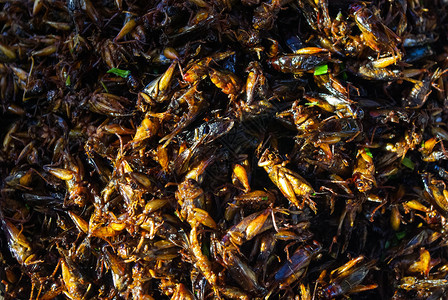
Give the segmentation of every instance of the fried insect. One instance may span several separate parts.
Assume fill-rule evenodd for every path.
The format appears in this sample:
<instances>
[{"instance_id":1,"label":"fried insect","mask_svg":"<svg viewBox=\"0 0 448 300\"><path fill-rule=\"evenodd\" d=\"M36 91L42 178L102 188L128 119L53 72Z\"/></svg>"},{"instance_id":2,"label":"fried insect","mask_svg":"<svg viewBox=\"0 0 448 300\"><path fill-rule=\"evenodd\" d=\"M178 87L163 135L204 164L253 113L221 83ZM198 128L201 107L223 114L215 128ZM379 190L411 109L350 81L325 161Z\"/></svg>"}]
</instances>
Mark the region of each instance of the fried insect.
<instances>
[{"instance_id":1,"label":"fried insect","mask_svg":"<svg viewBox=\"0 0 448 300\"><path fill-rule=\"evenodd\" d=\"M342 266L334 270L330 274L330 284L323 287L319 292L319 296L325 299L331 299L344 294L356 293L377 288L377 284L373 284L365 286L361 285L361 283L365 278L374 264L376 263L373 261L359 265L365 258L361 256L351 260Z\"/></svg>"},{"instance_id":2,"label":"fried insect","mask_svg":"<svg viewBox=\"0 0 448 300\"><path fill-rule=\"evenodd\" d=\"M367 192L372 189L376 185L375 172L375 166L373 161L373 157L369 149L363 148L359 148L357 154L357 160L356 165L353 171L353 179L357 188L361 192Z\"/></svg>"},{"instance_id":3,"label":"fried insect","mask_svg":"<svg viewBox=\"0 0 448 300\"><path fill-rule=\"evenodd\" d=\"M1 0L0 5L0 139L0 298L10 299L254 299L447 299L446 221L448 216L448 96L447 0L330 1L326 0L197 0L183 1Z\"/></svg>"},{"instance_id":4,"label":"fried insect","mask_svg":"<svg viewBox=\"0 0 448 300\"><path fill-rule=\"evenodd\" d=\"M271 152L267 148L262 155L258 163L258 166L263 167L268 174L271 180L279 189L286 198L293 204L300 209L303 209L305 201L315 213L317 209L314 202L309 198L314 192L313 187L303 178L298 174L286 168L285 166L288 162L280 160L282 159ZM298 197L302 197L302 204L299 200Z\"/></svg>"},{"instance_id":5,"label":"fried insect","mask_svg":"<svg viewBox=\"0 0 448 300\"><path fill-rule=\"evenodd\" d=\"M393 31L386 26L384 24L373 12L362 3L357 3L350 6L350 12L353 16L357 26L361 30L362 34L362 38L369 47L377 52L384 50L394 53L398 53L397 45L401 40Z\"/></svg>"}]
</instances>

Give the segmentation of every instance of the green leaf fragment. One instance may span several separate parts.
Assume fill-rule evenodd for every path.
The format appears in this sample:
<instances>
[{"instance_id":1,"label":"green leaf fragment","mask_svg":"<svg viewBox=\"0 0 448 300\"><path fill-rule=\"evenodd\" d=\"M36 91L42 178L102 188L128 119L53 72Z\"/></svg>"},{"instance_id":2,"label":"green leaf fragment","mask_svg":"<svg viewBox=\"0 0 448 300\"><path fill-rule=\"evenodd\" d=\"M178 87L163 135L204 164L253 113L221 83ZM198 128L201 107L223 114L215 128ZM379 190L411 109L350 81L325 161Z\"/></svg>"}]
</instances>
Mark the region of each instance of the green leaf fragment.
<instances>
[{"instance_id":1,"label":"green leaf fragment","mask_svg":"<svg viewBox=\"0 0 448 300\"><path fill-rule=\"evenodd\" d=\"M109 92L106 86L103 81L99 81L101 82L101 84L106 92L106 93L110 93Z\"/></svg>"},{"instance_id":2,"label":"green leaf fragment","mask_svg":"<svg viewBox=\"0 0 448 300\"><path fill-rule=\"evenodd\" d=\"M317 66L314 71L314 75L322 75L327 73L328 71L328 66L326 63L325 65Z\"/></svg>"},{"instance_id":3,"label":"green leaf fragment","mask_svg":"<svg viewBox=\"0 0 448 300\"><path fill-rule=\"evenodd\" d=\"M68 88L71 84L70 75L67 75L65 83L65 84Z\"/></svg>"},{"instance_id":4,"label":"green leaf fragment","mask_svg":"<svg viewBox=\"0 0 448 300\"><path fill-rule=\"evenodd\" d=\"M401 160L401 164L402 164L406 167L412 170L414 170L415 166L414 162L412 162L409 158L405 157Z\"/></svg>"},{"instance_id":5,"label":"green leaf fragment","mask_svg":"<svg viewBox=\"0 0 448 300\"><path fill-rule=\"evenodd\" d=\"M341 21L343 17L342 13L341 12L340 10L337 16L336 15L336 20L339 21Z\"/></svg>"},{"instance_id":6,"label":"green leaf fragment","mask_svg":"<svg viewBox=\"0 0 448 300\"><path fill-rule=\"evenodd\" d=\"M107 73L111 73L115 75L119 76L123 78L127 78L130 74L131 72L128 70L124 70L116 68L111 68L111 69L107 71Z\"/></svg>"},{"instance_id":7,"label":"green leaf fragment","mask_svg":"<svg viewBox=\"0 0 448 300\"><path fill-rule=\"evenodd\" d=\"M396 235L397 239L399 240L403 239L406 235L406 232L404 231L400 232L397 232Z\"/></svg>"},{"instance_id":8,"label":"green leaf fragment","mask_svg":"<svg viewBox=\"0 0 448 300\"><path fill-rule=\"evenodd\" d=\"M388 249L390 246L390 241L386 241L385 246L384 245L385 249Z\"/></svg>"},{"instance_id":9,"label":"green leaf fragment","mask_svg":"<svg viewBox=\"0 0 448 300\"><path fill-rule=\"evenodd\" d=\"M314 106L319 105L319 102L309 102L304 104L307 106Z\"/></svg>"},{"instance_id":10,"label":"green leaf fragment","mask_svg":"<svg viewBox=\"0 0 448 300\"><path fill-rule=\"evenodd\" d=\"M386 178L389 180L395 180L399 177L395 174L391 175Z\"/></svg>"},{"instance_id":11,"label":"green leaf fragment","mask_svg":"<svg viewBox=\"0 0 448 300\"><path fill-rule=\"evenodd\" d=\"M344 71L346 68L344 63L340 63L339 66L342 71L340 74L341 75L343 80L347 80L348 79L348 75L347 75L346 71Z\"/></svg>"},{"instance_id":12,"label":"green leaf fragment","mask_svg":"<svg viewBox=\"0 0 448 300\"><path fill-rule=\"evenodd\" d=\"M267 196L263 196L262 199L263 201L267 201L268 199L268 197Z\"/></svg>"},{"instance_id":13,"label":"green leaf fragment","mask_svg":"<svg viewBox=\"0 0 448 300\"><path fill-rule=\"evenodd\" d=\"M371 157L372 159L373 157L373 156L369 148L364 148L365 151L367 155Z\"/></svg>"}]
</instances>

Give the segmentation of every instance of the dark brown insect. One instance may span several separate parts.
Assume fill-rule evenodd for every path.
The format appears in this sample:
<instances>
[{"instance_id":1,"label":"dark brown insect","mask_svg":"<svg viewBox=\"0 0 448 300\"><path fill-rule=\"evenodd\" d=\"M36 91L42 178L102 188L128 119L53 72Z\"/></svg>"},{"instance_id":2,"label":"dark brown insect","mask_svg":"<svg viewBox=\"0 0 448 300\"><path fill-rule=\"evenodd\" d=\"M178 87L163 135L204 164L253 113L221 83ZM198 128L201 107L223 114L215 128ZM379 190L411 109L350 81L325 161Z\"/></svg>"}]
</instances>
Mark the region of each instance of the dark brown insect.
<instances>
[{"instance_id":1,"label":"dark brown insect","mask_svg":"<svg viewBox=\"0 0 448 300\"><path fill-rule=\"evenodd\" d=\"M332 1L326 0L192 0L188 1L88 0L0 0L0 140L0 298L13 299L350 299L447 299L446 219L448 215L448 91L447 0Z\"/></svg>"}]
</instances>

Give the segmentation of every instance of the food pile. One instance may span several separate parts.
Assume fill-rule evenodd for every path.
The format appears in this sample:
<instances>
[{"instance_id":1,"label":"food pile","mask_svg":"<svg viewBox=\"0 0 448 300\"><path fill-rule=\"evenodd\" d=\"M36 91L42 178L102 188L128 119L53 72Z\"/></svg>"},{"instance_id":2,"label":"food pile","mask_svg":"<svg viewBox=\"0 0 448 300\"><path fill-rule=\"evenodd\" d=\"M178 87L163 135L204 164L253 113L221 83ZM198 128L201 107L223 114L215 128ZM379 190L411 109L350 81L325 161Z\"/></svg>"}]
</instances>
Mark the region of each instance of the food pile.
<instances>
[{"instance_id":1,"label":"food pile","mask_svg":"<svg viewBox=\"0 0 448 300\"><path fill-rule=\"evenodd\" d=\"M440 299L448 296L448 160L448 45L447 0L376 0L369 2L313 0L198 0L180 1L114 0L57 0L1 1L0 71L1 127L0 174L0 289L7 299L348 299Z\"/></svg>"}]
</instances>

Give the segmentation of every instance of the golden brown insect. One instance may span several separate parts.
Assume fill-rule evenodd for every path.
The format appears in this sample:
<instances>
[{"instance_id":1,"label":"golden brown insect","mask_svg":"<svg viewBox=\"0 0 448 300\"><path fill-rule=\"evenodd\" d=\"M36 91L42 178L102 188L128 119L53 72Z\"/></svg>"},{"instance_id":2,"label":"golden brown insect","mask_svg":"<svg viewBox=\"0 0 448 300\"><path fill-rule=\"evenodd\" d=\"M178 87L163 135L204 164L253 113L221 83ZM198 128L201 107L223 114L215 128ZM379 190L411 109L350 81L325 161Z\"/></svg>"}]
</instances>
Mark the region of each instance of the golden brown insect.
<instances>
[{"instance_id":1,"label":"golden brown insect","mask_svg":"<svg viewBox=\"0 0 448 300\"><path fill-rule=\"evenodd\" d=\"M406 107L411 108L419 108L423 106L427 100L428 97L431 92L431 87L434 82L443 75L445 71L440 71L442 70L438 69L430 76L426 76L423 80L406 79L414 83L414 85L409 94L405 99L403 99Z\"/></svg>"},{"instance_id":2,"label":"golden brown insect","mask_svg":"<svg viewBox=\"0 0 448 300\"><path fill-rule=\"evenodd\" d=\"M5 233L7 234L8 246L11 253L20 264L27 265L32 264L33 259L35 259L35 255L33 253L31 245L28 240L21 231L10 222L2 220L2 227Z\"/></svg>"},{"instance_id":3,"label":"golden brown insect","mask_svg":"<svg viewBox=\"0 0 448 300\"><path fill-rule=\"evenodd\" d=\"M271 180L279 189L286 198L293 204L300 209L303 209L305 201L315 213L317 209L314 202L309 198L314 192L313 187L303 178L298 174L286 168L287 161L282 161L281 158L270 152L267 148L262 155L258 163L258 166L263 167L268 174ZM303 199L300 203L298 197Z\"/></svg>"},{"instance_id":4,"label":"golden brown insect","mask_svg":"<svg viewBox=\"0 0 448 300\"><path fill-rule=\"evenodd\" d=\"M267 92L267 80L263 73L263 71L260 65L257 61L254 61L249 63L248 67L246 68L246 72L248 72L248 76L246 82L245 88L246 98L246 104L251 105L255 99L255 93L260 94L264 96Z\"/></svg>"},{"instance_id":5,"label":"golden brown insect","mask_svg":"<svg viewBox=\"0 0 448 300\"><path fill-rule=\"evenodd\" d=\"M129 116L129 114L126 110L126 105L129 104L129 100L127 98L107 93L100 93L98 94L94 94L89 100L89 106L91 111L100 114L111 116Z\"/></svg>"},{"instance_id":6,"label":"golden brown insect","mask_svg":"<svg viewBox=\"0 0 448 300\"><path fill-rule=\"evenodd\" d=\"M213 58L210 57L191 63L191 67L188 68L186 72L184 72L183 79L188 82L192 84L194 84L198 81L205 78L207 76L208 72L208 67Z\"/></svg>"},{"instance_id":7,"label":"golden brown insect","mask_svg":"<svg viewBox=\"0 0 448 300\"><path fill-rule=\"evenodd\" d=\"M154 103L166 101L168 98L168 90L173 78L174 71L178 61L174 61L168 68L164 73L164 74L159 76L148 84L144 89L139 95L139 97L149 104L154 106Z\"/></svg>"},{"instance_id":8,"label":"golden brown insect","mask_svg":"<svg viewBox=\"0 0 448 300\"><path fill-rule=\"evenodd\" d=\"M225 235L221 241L226 245L230 243L237 245L242 245L246 241L250 240L259 234L273 227L273 221L271 217L273 213L272 206L263 211L252 214L246 217L237 224L230 228Z\"/></svg>"},{"instance_id":9,"label":"golden brown insect","mask_svg":"<svg viewBox=\"0 0 448 300\"><path fill-rule=\"evenodd\" d=\"M234 184L238 184L238 183L244 187L244 191L247 192L245 193L250 192L251 188L250 188L248 171L250 168L248 164L250 163L246 160L244 160L242 164L234 164L233 169L232 177L232 181Z\"/></svg>"},{"instance_id":10,"label":"golden brown insect","mask_svg":"<svg viewBox=\"0 0 448 300\"><path fill-rule=\"evenodd\" d=\"M72 261L68 258L61 258L60 262L62 275L62 279L66 288L63 292L68 298L72 300L76 300L85 299L88 294L91 287L90 283L86 282L82 275L81 275Z\"/></svg>"},{"instance_id":11,"label":"golden brown insect","mask_svg":"<svg viewBox=\"0 0 448 300\"><path fill-rule=\"evenodd\" d=\"M198 233L199 223L209 227L216 228L216 224L207 211L200 208L206 208L206 199L204 193L195 181L191 179L187 179L179 186L176 196L181 207L181 216L188 221L191 227L189 238L190 251L193 255L195 265L202 273L207 280L216 291L217 281L217 276L213 270L211 262L209 260L202 252L201 246L198 240Z\"/></svg>"},{"instance_id":12,"label":"golden brown insect","mask_svg":"<svg viewBox=\"0 0 448 300\"><path fill-rule=\"evenodd\" d=\"M238 283L244 290L253 294L261 294L265 293L265 289L259 282L257 274L253 271L249 265L244 261L232 247L226 248L224 247L221 251L222 258L224 263L227 267L231 275L241 280Z\"/></svg>"},{"instance_id":13,"label":"golden brown insect","mask_svg":"<svg viewBox=\"0 0 448 300\"><path fill-rule=\"evenodd\" d=\"M362 33L362 37L365 42L369 47L377 52L379 52L384 49L385 50L394 53L398 53L397 45L401 40L393 31L383 24L383 23L378 17L373 14L373 12L362 3L357 3L350 6L350 12L353 16L356 24Z\"/></svg>"},{"instance_id":14,"label":"golden brown insect","mask_svg":"<svg viewBox=\"0 0 448 300\"><path fill-rule=\"evenodd\" d=\"M273 275L274 280L273 281L274 284L279 284L281 288L286 288L291 285L294 281L298 280L306 272L306 268L314 258L318 255L321 250L321 245L314 243L310 245L299 246L288 260L284 262L280 268Z\"/></svg>"},{"instance_id":15,"label":"golden brown insect","mask_svg":"<svg viewBox=\"0 0 448 300\"><path fill-rule=\"evenodd\" d=\"M136 147L142 144L146 140L156 135L157 132L159 128L159 123L158 119L147 116L142 120L140 125L136 128L135 134L131 143L134 147Z\"/></svg>"},{"instance_id":16,"label":"golden brown insect","mask_svg":"<svg viewBox=\"0 0 448 300\"><path fill-rule=\"evenodd\" d=\"M399 79L401 76L401 72L397 69L393 69L382 67L374 67L373 62L369 62L365 63L349 63L346 68L351 72L360 77L369 80L374 80L391 81ZM375 65L382 66L382 62Z\"/></svg>"},{"instance_id":17,"label":"golden brown insect","mask_svg":"<svg viewBox=\"0 0 448 300\"><path fill-rule=\"evenodd\" d=\"M177 124L176 128L170 133L163 137L159 142L166 142L162 145L165 147L170 143L172 139L194 120L199 114L208 104L205 100L201 92L197 90L197 85L193 85L193 86L187 89L179 98L173 100L180 102L187 103L188 107L188 111L181 118Z\"/></svg>"},{"instance_id":18,"label":"golden brown insect","mask_svg":"<svg viewBox=\"0 0 448 300\"><path fill-rule=\"evenodd\" d=\"M360 192L367 192L376 186L375 171L375 166L373 162L373 158L371 153L369 149L363 148L359 148L357 154L357 158L356 165L353 171L353 179L355 184L357 188Z\"/></svg>"},{"instance_id":19,"label":"golden brown insect","mask_svg":"<svg viewBox=\"0 0 448 300\"><path fill-rule=\"evenodd\" d=\"M432 203L442 215L446 215L448 211L448 190L446 189L446 185L443 180L439 180L435 178L431 174L427 173L421 175L426 192L430 195L430 199L432 200Z\"/></svg>"},{"instance_id":20,"label":"golden brown insect","mask_svg":"<svg viewBox=\"0 0 448 300\"><path fill-rule=\"evenodd\" d=\"M241 92L242 86L241 80L234 74L230 72L226 71L217 70L210 67L209 73L210 79L218 88L220 88L223 93L228 94L231 99L234 99Z\"/></svg>"},{"instance_id":21,"label":"golden brown insect","mask_svg":"<svg viewBox=\"0 0 448 300\"><path fill-rule=\"evenodd\" d=\"M33 1L1 0L0 7L1 34L0 39L0 187L0 297L11 299L159 299L310 299L341 298L446 299L447 289L446 236L448 161L448 102L446 0L399 0L377 1L279 0L101 1L97 0Z\"/></svg>"},{"instance_id":22,"label":"golden brown insect","mask_svg":"<svg viewBox=\"0 0 448 300\"><path fill-rule=\"evenodd\" d=\"M127 265L112 253L104 247L103 251L106 261L111 272L114 285L118 292L124 291L129 283L130 279L130 275L127 269Z\"/></svg>"},{"instance_id":23,"label":"golden brown insect","mask_svg":"<svg viewBox=\"0 0 448 300\"><path fill-rule=\"evenodd\" d=\"M284 73L301 74L304 72L312 70L316 67L325 63L330 60L328 53L320 53L319 55L311 54L294 54L284 55L273 58L269 60L269 63L277 70Z\"/></svg>"},{"instance_id":24,"label":"golden brown insect","mask_svg":"<svg viewBox=\"0 0 448 300\"><path fill-rule=\"evenodd\" d=\"M341 294L354 293L365 291L377 288L377 284L373 284L365 286L360 284L376 262L373 261L359 265L364 261L364 256L360 256L351 260L342 266L334 270L330 274L330 283L322 288L319 293L321 298L327 299L331 299ZM325 274L326 270L322 273Z\"/></svg>"}]
</instances>

